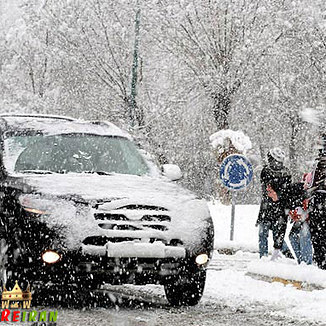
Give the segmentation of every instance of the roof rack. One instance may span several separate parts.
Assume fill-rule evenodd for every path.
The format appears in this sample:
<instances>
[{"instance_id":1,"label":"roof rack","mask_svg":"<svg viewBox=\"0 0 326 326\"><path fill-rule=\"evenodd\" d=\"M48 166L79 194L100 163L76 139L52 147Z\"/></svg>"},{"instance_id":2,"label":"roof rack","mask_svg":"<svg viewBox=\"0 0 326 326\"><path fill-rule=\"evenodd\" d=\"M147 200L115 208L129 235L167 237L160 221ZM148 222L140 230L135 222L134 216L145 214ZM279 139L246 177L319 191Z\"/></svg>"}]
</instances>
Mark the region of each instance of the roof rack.
<instances>
[{"instance_id":1,"label":"roof rack","mask_svg":"<svg viewBox=\"0 0 326 326\"><path fill-rule=\"evenodd\" d=\"M14 114L8 113L2 113L4 114L0 114L0 118L11 117L24 117L35 118L54 119L70 121L75 121L76 119L69 117L53 115L37 114L18 114L12 113Z\"/></svg>"}]
</instances>

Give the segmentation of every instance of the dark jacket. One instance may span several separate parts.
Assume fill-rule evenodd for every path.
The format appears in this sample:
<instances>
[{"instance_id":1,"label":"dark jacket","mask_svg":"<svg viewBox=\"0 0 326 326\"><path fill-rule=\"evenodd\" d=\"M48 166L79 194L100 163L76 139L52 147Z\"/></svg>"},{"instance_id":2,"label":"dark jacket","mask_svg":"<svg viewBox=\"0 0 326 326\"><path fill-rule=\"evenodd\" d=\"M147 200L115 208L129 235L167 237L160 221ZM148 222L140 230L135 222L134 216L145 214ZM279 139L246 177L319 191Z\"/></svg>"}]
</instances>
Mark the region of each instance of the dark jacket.
<instances>
[{"instance_id":1,"label":"dark jacket","mask_svg":"<svg viewBox=\"0 0 326 326\"><path fill-rule=\"evenodd\" d=\"M313 171L313 177L312 185L309 191L312 192L316 191L319 192L326 192L326 153L323 151L321 151L318 158L317 158Z\"/></svg>"},{"instance_id":2,"label":"dark jacket","mask_svg":"<svg viewBox=\"0 0 326 326\"><path fill-rule=\"evenodd\" d=\"M285 207L286 208L290 210L294 210L297 207L303 207L303 201L308 198L307 197L307 193L305 189L304 190L304 185L304 182L294 183L290 185L289 184L288 190L286 194L286 198Z\"/></svg>"},{"instance_id":3,"label":"dark jacket","mask_svg":"<svg viewBox=\"0 0 326 326\"><path fill-rule=\"evenodd\" d=\"M289 188L291 184L291 176L289 170L282 164L277 162L273 162L263 167L261 174L262 198L261 202L259 215L256 223L271 222L276 222L281 217L286 215L285 210L288 199ZM274 202L267 194L267 186L270 185L277 194L279 199L278 201Z\"/></svg>"},{"instance_id":4,"label":"dark jacket","mask_svg":"<svg viewBox=\"0 0 326 326\"><path fill-rule=\"evenodd\" d=\"M326 200L326 154L325 149L321 150L313 171L313 178L311 186L308 190L310 195L309 208L309 213L310 227L312 242L314 250L314 260L319 268L326 270Z\"/></svg>"}]
</instances>

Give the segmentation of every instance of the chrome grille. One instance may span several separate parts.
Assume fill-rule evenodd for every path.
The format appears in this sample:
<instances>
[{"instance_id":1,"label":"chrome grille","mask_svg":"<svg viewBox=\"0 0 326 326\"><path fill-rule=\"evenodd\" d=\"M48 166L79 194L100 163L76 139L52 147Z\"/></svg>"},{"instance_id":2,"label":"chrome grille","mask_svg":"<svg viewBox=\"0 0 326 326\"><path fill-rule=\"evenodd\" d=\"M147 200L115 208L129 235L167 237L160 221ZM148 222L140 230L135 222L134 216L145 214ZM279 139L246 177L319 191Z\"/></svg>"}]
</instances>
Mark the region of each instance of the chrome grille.
<instances>
[{"instance_id":1,"label":"chrome grille","mask_svg":"<svg viewBox=\"0 0 326 326\"><path fill-rule=\"evenodd\" d=\"M100 223L97 225L103 229L110 230L131 230L133 231L140 230L142 229L133 225L125 224L120 224L122 225L116 224L104 223Z\"/></svg>"},{"instance_id":2,"label":"chrome grille","mask_svg":"<svg viewBox=\"0 0 326 326\"><path fill-rule=\"evenodd\" d=\"M97 236L91 236L86 238L81 242L85 245L105 246L108 242L114 243L118 243L128 241L134 241L139 242L143 239L139 238L125 237L117 237ZM173 239L170 241L168 241L164 239L153 237L152 237L147 240L148 243L161 242L167 245L173 246L177 246L184 245L182 241L178 239Z\"/></svg>"},{"instance_id":3,"label":"chrome grille","mask_svg":"<svg viewBox=\"0 0 326 326\"><path fill-rule=\"evenodd\" d=\"M143 221L163 222L166 221L170 222L171 221L171 217L167 215L145 215L140 219Z\"/></svg>"},{"instance_id":4,"label":"chrome grille","mask_svg":"<svg viewBox=\"0 0 326 326\"><path fill-rule=\"evenodd\" d=\"M147 205L143 205L129 204L130 205L125 205L106 212L95 210L94 217L98 222L99 227L106 230L123 231L150 231L150 229L163 232L167 231L169 229L169 225L171 221L171 217L167 214L162 213L162 211L169 211L163 207Z\"/></svg>"},{"instance_id":5,"label":"chrome grille","mask_svg":"<svg viewBox=\"0 0 326 326\"><path fill-rule=\"evenodd\" d=\"M95 213L94 215L95 219L100 220L105 220L122 221L127 221L128 219L125 215L121 214L103 213Z\"/></svg>"},{"instance_id":6,"label":"chrome grille","mask_svg":"<svg viewBox=\"0 0 326 326\"><path fill-rule=\"evenodd\" d=\"M151 228L157 230L163 231L167 231L168 229L168 227L164 225L157 225L153 224L155 225L151 224L153 225L143 225L144 228Z\"/></svg>"},{"instance_id":7,"label":"chrome grille","mask_svg":"<svg viewBox=\"0 0 326 326\"><path fill-rule=\"evenodd\" d=\"M130 241L141 240L140 238L117 237L97 236L91 236L86 238L85 238L82 243L85 245L89 245L102 246L106 245L108 242L117 243L126 241Z\"/></svg>"},{"instance_id":8,"label":"chrome grille","mask_svg":"<svg viewBox=\"0 0 326 326\"><path fill-rule=\"evenodd\" d=\"M137 210L145 210L162 211L168 211L168 209L164 208L164 207L148 205L147 205L130 204L117 208L120 209Z\"/></svg>"}]
</instances>

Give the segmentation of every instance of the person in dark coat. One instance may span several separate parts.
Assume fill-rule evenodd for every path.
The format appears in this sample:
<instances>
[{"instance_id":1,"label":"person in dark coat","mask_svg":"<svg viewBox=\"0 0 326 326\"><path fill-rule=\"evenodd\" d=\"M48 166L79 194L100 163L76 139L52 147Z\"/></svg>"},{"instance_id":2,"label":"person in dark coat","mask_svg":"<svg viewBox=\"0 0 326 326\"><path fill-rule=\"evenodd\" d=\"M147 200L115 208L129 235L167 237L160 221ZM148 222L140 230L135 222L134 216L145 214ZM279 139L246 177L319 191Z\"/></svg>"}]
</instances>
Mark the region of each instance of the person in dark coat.
<instances>
[{"instance_id":1,"label":"person in dark coat","mask_svg":"<svg viewBox=\"0 0 326 326\"><path fill-rule=\"evenodd\" d=\"M272 230L274 243L274 250L272 258L273 260L281 256L280 251L287 254L290 253L284 241L284 239L287 223L287 216L285 211L285 207L288 188L291 183L291 176L289 170L284 166L285 154L280 148L273 148L268 152L267 157L268 164L263 167L261 174L262 198L258 218L256 223L259 227L259 249L260 257L267 256L268 254L268 240L269 230Z\"/></svg>"},{"instance_id":2,"label":"person in dark coat","mask_svg":"<svg viewBox=\"0 0 326 326\"><path fill-rule=\"evenodd\" d=\"M308 202L306 188L306 178L309 174L304 174L304 182L294 183L290 186L288 193L287 207L289 210L290 221L292 225L291 230L289 234L289 239L299 264L303 262L307 264L312 264L312 249L310 229L309 221L308 206Z\"/></svg>"},{"instance_id":3,"label":"person in dark coat","mask_svg":"<svg viewBox=\"0 0 326 326\"><path fill-rule=\"evenodd\" d=\"M309 204L310 230L314 252L313 259L319 268L326 270L326 134L322 134L320 144L319 156L317 158L312 174L312 180L308 192L310 195Z\"/></svg>"}]
</instances>

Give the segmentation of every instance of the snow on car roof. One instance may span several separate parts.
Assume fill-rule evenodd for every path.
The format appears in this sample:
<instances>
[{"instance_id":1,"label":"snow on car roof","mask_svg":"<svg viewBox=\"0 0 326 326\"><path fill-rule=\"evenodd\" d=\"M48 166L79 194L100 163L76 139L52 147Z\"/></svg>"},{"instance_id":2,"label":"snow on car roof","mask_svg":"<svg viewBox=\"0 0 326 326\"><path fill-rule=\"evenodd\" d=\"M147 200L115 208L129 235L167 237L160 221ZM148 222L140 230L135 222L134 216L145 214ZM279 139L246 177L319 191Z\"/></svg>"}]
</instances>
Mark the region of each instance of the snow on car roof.
<instances>
[{"instance_id":1,"label":"snow on car roof","mask_svg":"<svg viewBox=\"0 0 326 326\"><path fill-rule=\"evenodd\" d=\"M73 118L57 116L35 115L9 115L5 114L0 116L0 119L5 120L7 131L27 130L32 130L41 131L42 133L52 135L66 133L86 133L107 136L118 136L131 139L130 135L113 124L105 121L94 121L74 120Z\"/></svg>"}]
</instances>

